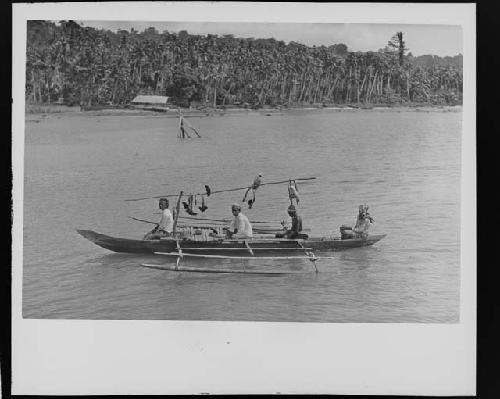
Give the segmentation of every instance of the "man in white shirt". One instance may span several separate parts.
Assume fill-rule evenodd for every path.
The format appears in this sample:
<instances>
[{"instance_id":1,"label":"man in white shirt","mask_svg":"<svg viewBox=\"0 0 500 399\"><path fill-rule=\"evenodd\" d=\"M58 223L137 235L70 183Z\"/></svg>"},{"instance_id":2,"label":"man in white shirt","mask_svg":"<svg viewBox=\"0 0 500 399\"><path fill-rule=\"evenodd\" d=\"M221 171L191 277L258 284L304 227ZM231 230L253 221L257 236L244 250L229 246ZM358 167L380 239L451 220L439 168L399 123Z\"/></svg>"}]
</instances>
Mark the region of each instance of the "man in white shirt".
<instances>
[{"instance_id":1,"label":"man in white shirt","mask_svg":"<svg viewBox=\"0 0 500 399\"><path fill-rule=\"evenodd\" d=\"M158 239L163 237L167 237L171 236L173 228L173 217L171 212L168 208L169 206L169 202L167 198L160 198L159 203L159 207L162 211L162 215L161 219L159 223L153 230L149 232L144 236L144 240Z\"/></svg>"},{"instance_id":2,"label":"man in white shirt","mask_svg":"<svg viewBox=\"0 0 500 399\"><path fill-rule=\"evenodd\" d=\"M241 213L241 207L237 204L233 204L231 209L234 217L230 224L229 228L227 231L227 238L252 238L253 234L252 230L252 226L249 220L245 215Z\"/></svg>"}]
</instances>

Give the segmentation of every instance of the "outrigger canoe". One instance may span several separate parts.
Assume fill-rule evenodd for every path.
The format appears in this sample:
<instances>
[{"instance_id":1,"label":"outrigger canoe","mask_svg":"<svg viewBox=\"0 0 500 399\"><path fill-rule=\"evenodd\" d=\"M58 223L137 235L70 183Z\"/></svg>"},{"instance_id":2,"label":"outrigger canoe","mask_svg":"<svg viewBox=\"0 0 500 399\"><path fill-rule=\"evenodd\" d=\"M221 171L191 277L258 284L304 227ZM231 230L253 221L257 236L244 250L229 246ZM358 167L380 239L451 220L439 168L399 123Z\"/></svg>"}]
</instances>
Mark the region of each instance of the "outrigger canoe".
<instances>
[{"instance_id":1,"label":"outrigger canoe","mask_svg":"<svg viewBox=\"0 0 500 399\"><path fill-rule=\"evenodd\" d=\"M177 254L180 250L195 254L203 255L207 257L214 256L238 256L250 254L254 257L261 257L270 256L274 253L289 253L291 258L293 254L308 251L329 252L372 245L384 238L387 234L370 235L366 238L355 238L343 239L335 237L322 237L302 239L267 238L255 238L247 240L239 239L217 239L206 241L166 238L150 240L142 240L113 237L90 230L76 230L80 235L99 246L114 252L123 253L149 253L153 254L159 252Z\"/></svg>"}]
</instances>

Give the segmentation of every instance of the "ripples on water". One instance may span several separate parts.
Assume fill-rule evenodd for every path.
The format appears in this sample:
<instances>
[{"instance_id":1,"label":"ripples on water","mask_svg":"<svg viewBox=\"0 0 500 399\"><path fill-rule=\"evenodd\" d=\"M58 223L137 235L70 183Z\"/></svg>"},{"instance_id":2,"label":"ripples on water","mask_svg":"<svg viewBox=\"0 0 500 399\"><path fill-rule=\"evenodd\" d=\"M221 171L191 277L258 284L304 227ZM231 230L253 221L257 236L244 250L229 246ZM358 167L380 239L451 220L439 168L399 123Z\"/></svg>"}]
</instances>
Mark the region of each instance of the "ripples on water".
<instances>
[{"instance_id":1,"label":"ripples on water","mask_svg":"<svg viewBox=\"0 0 500 399\"><path fill-rule=\"evenodd\" d=\"M360 111L352 112L330 112L324 111L271 116L254 114L190 119L203 135L202 140L177 140L177 119L161 116L113 116L67 115L49 117L40 123L26 123L24 209L23 316L33 318L233 320L327 322L459 322L460 153L461 113ZM317 176L316 183L299 184L300 211L311 236L337 235L340 224L354 222L358 204L367 203L376 222L372 231L389 235L373 247L335 253L335 259L317 263L324 273L280 276L194 274L162 271L138 267L143 262L158 263L164 260L154 256L113 254L77 236L76 228L91 229L112 235L133 238L141 237L149 226L127 219L127 215L148 219L157 219L157 200L123 202L128 198L202 191L205 183L214 190L247 185L260 171L268 181L297 177ZM286 185L270 185L258 189L254 208L244 211L251 219L279 221L286 218L287 196ZM206 217L229 217L229 204L241 200L243 192L232 192L209 198ZM310 262L260 261L247 267L311 270ZM227 262L195 261L186 264L228 267Z\"/></svg>"}]
</instances>

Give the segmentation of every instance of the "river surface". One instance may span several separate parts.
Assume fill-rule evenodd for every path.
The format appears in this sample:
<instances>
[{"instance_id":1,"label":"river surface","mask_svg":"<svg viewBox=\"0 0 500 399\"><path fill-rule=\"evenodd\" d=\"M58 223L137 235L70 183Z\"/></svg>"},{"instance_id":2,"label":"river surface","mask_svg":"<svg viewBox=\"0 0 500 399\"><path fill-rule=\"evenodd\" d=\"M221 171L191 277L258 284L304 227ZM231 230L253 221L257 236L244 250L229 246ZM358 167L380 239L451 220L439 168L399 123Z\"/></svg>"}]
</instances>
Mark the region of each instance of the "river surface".
<instances>
[{"instance_id":1,"label":"river surface","mask_svg":"<svg viewBox=\"0 0 500 399\"><path fill-rule=\"evenodd\" d=\"M460 264L460 191L461 111L369 110L344 111L322 110L268 116L258 113L205 117L188 119L204 137L190 140L177 139L178 119L157 115L52 114L45 117L28 115L25 134L23 269L23 318L213 320L319 322L459 322ZM167 261L156 255L113 254L78 235L75 229L90 229L117 237L140 238L151 226L127 218L159 219L156 199L128 202L124 199L201 191L206 183L214 190L247 186L258 172L268 181L317 176L315 182L298 184L300 196L299 211L310 236L337 236L340 224L354 224L359 204L368 204L375 221L371 233L387 233L387 237L373 246L333 253L334 259L317 262L322 273L275 276L181 273L143 268L140 263L159 263ZM254 208L242 210L252 220L277 222L287 218L287 184L263 186L257 191ZM243 190L210 196L203 218L230 218L230 204L242 200ZM274 269L307 270L312 267L308 260L262 261L247 267ZM226 261L186 261L186 266L228 266ZM241 267L240 260L229 266Z\"/></svg>"}]
</instances>

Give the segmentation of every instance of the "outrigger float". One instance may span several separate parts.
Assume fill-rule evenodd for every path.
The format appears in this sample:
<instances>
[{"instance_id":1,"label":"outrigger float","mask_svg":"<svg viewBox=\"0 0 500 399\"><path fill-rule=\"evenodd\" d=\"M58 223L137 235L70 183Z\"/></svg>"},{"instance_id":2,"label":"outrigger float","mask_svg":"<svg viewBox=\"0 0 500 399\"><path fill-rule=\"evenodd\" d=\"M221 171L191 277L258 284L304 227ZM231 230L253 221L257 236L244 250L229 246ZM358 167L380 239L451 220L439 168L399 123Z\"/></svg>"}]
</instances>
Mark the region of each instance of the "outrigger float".
<instances>
[{"instance_id":1,"label":"outrigger float","mask_svg":"<svg viewBox=\"0 0 500 399\"><path fill-rule=\"evenodd\" d=\"M366 235L362 237L330 237L309 237L305 234L300 234L298 238L280 238L280 230L265 227L255 228L253 238L237 239L228 238L221 234L220 226L198 226L193 234L192 226L188 228L189 234L176 230L180 211L180 204L183 193L181 190L177 202L172 236L150 239L132 239L113 237L90 230L76 230L80 235L97 245L108 250L119 253L144 254L153 254L165 257L176 258L175 265L163 264L142 264L141 266L156 269L189 272L216 273L239 273L276 275L285 274L300 274L305 272L293 271L283 271L257 270L245 267L245 261L258 259L263 260L310 260L314 268L313 272L318 273L316 260L333 259L333 256L317 256L314 252L329 252L372 245L384 238L386 234L374 235ZM181 266L180 262L186 258L200 259L231 260L241 260L243 265L243 269L229 269ZM246 189L250 190L252 186L238 189L219 190L219 192ZM155 224L157 223L131 217L138 221ZM261 184L280 184L291 180ZM201 219L205 221L221 221L216 219ZM299 180L311 180L316 178L304 178ZM250 208L255 199L253 195L253 201L249 202ZM142 200L147 198L132 199L132 201Z\"/></svg>"}]
</instances>

